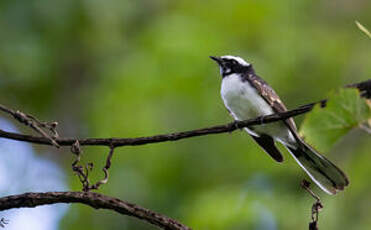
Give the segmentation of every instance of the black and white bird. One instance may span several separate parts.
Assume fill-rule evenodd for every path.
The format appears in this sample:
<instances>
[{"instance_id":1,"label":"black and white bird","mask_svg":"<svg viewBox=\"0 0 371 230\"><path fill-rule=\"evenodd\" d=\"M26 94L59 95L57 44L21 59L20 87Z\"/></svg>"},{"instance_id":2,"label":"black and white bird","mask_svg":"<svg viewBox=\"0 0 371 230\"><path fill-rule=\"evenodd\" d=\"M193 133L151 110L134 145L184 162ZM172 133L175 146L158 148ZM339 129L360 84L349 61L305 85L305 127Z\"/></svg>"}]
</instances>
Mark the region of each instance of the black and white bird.
<instances>
[{"instance_id":1,"label":"black and white bird","mask_svg":"<svg viewBox=\"0 0 371 230\"><path fill-rule=\"evenodd\" d=\"M262 79L256 75L252 65L239 57L226 55L228 56L217 57L211 56L209 57L217 62L220 68L220 73L222 77L221 94L222 98L227 109L234 119L238 121L249 119L264 115L287 111L287 109L273 89ZM349 184L349 182L345 174L336 166L306 143L300 138L294 120L291 118L286 120L247 128L244 128L264 151L269 154L272 158L278 162L283 162L283 156L275 145L275 141L282 143L287 149L298 163L308 175L321 189L330 194L335 194Z\"/></svg>"}]
</instances>

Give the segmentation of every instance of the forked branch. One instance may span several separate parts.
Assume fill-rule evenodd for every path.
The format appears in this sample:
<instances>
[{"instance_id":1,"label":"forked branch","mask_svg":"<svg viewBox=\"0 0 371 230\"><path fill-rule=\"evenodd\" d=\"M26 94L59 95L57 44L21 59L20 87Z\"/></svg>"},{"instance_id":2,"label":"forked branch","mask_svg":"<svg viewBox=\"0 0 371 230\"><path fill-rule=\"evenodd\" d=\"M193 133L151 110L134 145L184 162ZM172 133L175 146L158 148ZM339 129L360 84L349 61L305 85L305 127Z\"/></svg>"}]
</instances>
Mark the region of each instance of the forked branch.
<instances>
[{"instance_id":1,"label":"forked branch","mask_svg":"<svg viewBox=\"0 0 371 230\"><path fill-rule=\"evenodd\" d=\"M320 104L322 108L326 106L327 98L318 102L307 104L299 107L295 109L280 113L270 115L262 116L256 118L243 121L232 122L227 124L198 129L187 131L143 137L131 138L86 138L82 139L70 138L62 138L56 137L52 139L59 145L64 146L72 146L77 140L80 145L89 145L113 147L128 146L143 145L147 144L179 140L192 137L223 133L229 133L241 128L265 124L287 119L291 117L297 116L311 111L316 104ZM52 144L51 139L45 136L41 137L36 136L19 134L0 130L0 137L11 139L39 144L50 145ZM370 80L345 86L347 87L358 88L362 96L368 99L371 94L371 80ZM0 105L2 107L6 107Z\"/></svg>"},{"instance_id":2,"label":"forked branch","mask_svg":"<svg viewBox=\"0 0 371 230\"><path fill-rule=\"evenodd\" d=\"M198 129L187 131L145 137L129 138L88 138L84 139L68 138L57 138L53 139L61 146L72 146L77 140L80 145L110 146L116 147L140 145L163 142L170 141L175 141L192 137L223 133L229 133L242 128L252 126L265 124L287 119L311 111L316 103L311 103L289 111L265 116L261 116L256 118L243 121L232 122L227 124ZM39 144L51 145L49 138L14 133L0 130L0 137L11 139ZM325 106L326 100L323 100L319 102L323 106Z\"/></svg>"},{"instance_id":3,"label":"forked branch","mask_svg":"<svg viewBox=\"0 0 371 230\"><path fill-rule=\"evenodd\" d=\"M69 138L60 138L55 130L57 122L41 122L32 116L23 113L19 111L14 111L0 104L0 110L12 115L18 121L36 130L41 136L26 135L0 130L0 138L5 138L39 144L59 146L70 146L72 152L78 156L72 166L74 171L79 177L83 185L84 192L59 192L37 193L28 193L0 198L0 211L14 208L29 207L35 207L41 205L60 203L80 203L85 204L97 209L101 208L115 211L122 214L131 216L142 219L163 229L174 230L189 230L190 228L170 218L133 204L97 193L89 192L92 189L96 189L101 185L107 182L108 178L108 169L110 168L112 155L116 147L132 145L140 145L170 141L175 141L192 137L231 132L246 127L265 124L287 119L311 111L316 104L320 104L322 107L326 106L326 99L319 102L307 104L295 109L286 112L263 116L243 121L233 122L227 124L187 131L145 137L131 138L87 138L83 139ZM83 166L79 165L81 152L80 145L95 145L108 146L110 149L103 171L105 175L103 179L92 185L90 185L88 178L89 169L92 165ZM357 88L361 91L361 96L369 99L371 96L371 80L346 86ZM316 229L318 218L318 212L321 207L320 201L314 196L317 201L312 209L312 216L311 229ZM309 185L303 183L303 188L306 188L309 193Z\"/></svg>"}]
</instances>

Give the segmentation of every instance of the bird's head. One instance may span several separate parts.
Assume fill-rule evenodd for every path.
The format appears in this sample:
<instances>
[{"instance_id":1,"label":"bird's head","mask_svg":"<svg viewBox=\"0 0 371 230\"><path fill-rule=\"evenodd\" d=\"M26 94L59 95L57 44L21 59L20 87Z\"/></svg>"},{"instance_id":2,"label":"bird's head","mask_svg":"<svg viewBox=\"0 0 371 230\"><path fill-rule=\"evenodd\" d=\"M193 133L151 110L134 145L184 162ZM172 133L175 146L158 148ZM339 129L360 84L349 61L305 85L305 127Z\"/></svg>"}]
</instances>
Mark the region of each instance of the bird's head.
<instances>
[{"instance_id":1,"label":"bird's head","mask_svg":"<svg viewBox=\"0 0 371 230\"><path fill-rule=\"evenodd\" d=\"M228 55L227 55L219 57L211 56L210 57L210 58L217 62L220 68L220 74L221 74L223 78L231 74L238 73L243 73L248 71L252 69L252 65L244 60L240 57Z\"/></svg>"}]
</instances>

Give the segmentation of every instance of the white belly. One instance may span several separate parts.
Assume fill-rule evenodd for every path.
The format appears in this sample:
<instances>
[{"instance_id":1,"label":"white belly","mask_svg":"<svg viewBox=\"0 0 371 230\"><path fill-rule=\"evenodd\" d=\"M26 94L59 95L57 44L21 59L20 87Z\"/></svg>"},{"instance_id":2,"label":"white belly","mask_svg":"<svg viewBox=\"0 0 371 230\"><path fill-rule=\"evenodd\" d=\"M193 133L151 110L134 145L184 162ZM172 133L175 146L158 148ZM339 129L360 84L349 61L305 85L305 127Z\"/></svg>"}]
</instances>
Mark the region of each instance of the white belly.
<instances>
[{"instance_id":1,"label":"white belly","mask_svg":"<svg viewBox=\"0 0 371 230\"><path fill-rule=\"evenodd\" d=\"M245 120L258 117L259 116L273 114L274 112L270 105L261 97L254 87L253 87L247 82L242 83L239 76L235 74L231 75L223 78L221 89L221 95L225 105L231 113L235 120ZM292 140L292 136L290 132L285 125L281 122L276 122L264 125L254 126L254 130L246 129L246 131L253 135L257 136L261 133L267 134L273 137L277 140L286 143L291 142L290 139Z\"/></svg>"}]
</instances>

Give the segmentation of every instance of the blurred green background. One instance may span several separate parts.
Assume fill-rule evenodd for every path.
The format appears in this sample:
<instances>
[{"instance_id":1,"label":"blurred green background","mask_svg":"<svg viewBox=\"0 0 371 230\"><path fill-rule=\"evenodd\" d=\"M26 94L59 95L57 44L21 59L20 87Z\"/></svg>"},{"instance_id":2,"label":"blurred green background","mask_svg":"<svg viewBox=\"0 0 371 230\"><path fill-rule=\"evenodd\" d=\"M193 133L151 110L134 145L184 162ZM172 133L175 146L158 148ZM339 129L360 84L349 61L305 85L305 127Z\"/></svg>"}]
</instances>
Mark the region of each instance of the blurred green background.
<instances>
[{"instance_id":1,"label":"blurred green background","mask_svg":"<svg viewBox=\"0 0 371 230\"><path fill-rule=\"evenodd\" d=\"M370 78L371 42L355 25L353 21L358 20L365 26L371 28L371 1L363 0L346 1L242 0L229 1L215 0L196 1L182 0L175 1L167 0L79 0L0 0L0 103L32 114L43 120L58 120L60 135L67 137L134 137L186 130L230 122L231 118L224 107L219 93L221 80L217 66L209 59L209 55L238 55L253 63L258 74L273 86L289 108L325 98L328 92L348 84ZM282 164L275 163L243 132L208 136L151 145L116 148L109 183L101 188L99 192L138 204L177 219L195 229L211 230L228 229L306 229L310 219L310 210L313 200L299 185L305 174L284 149L286 161ZM370 136L359 130L355 130L337 143L331 151L325 154L348 174L351 184L345 191L335 196L330 196L315 188L322 198L325 207L320 216L320 229L369 229L371 221L370 147ZM72 205L59 225L59 229L156 229L151 225L108 211L96 210L80 205ZM81 186L71 170L72 155L67 147L57 151L51 147L33 146L45 158L52 159L64 168L70 190L79 190ZM96 167L91 179L99 179L108 149L100 147L84 147L84 161L94 161ZM299 126L304 117L296 117ZM29 130L19 126L24 133Z\"/></svg>"}]
</instances>

